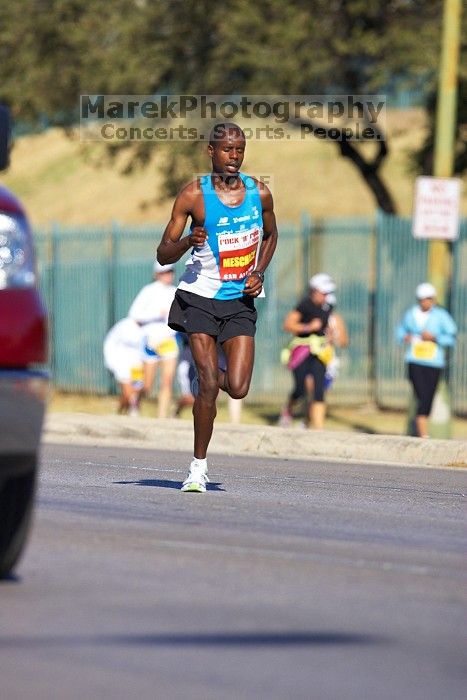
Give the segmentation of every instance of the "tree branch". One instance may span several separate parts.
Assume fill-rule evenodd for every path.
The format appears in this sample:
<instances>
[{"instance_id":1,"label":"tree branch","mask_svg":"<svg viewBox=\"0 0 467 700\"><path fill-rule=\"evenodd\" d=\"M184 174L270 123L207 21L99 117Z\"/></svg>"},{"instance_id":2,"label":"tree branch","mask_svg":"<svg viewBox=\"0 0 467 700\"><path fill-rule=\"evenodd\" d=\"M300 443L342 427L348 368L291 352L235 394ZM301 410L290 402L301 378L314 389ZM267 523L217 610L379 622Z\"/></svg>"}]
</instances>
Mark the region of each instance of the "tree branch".
<instances>
[{"instance_id":1,"label":"tree branch","mask_svg":"<svg viewBox=\"0 0 467 700\"><path fill-rule=\"evenodd\" d=\"M314 132L317 128L324 129L328 141L336 143L342 156L350 159L357 169L374 196L377 204L385 213L396 214L396 208L395 203L388 189L382 180L378 172L388 153L386 141L382 138L376 141L378 145L378 150L373 160L369 161L365 160L361 154L346 135L339 129L335 127L332 128L333 136L330 136L330 130L324 126L317 124L308 119L306 120L296 118L290 120L293 125L299 128L310 127ZM378 130L372 125L373 130L382 137L382 132ZM335 137L336 130L340 132L338 140Z\"/></svg>"}]
</instances>

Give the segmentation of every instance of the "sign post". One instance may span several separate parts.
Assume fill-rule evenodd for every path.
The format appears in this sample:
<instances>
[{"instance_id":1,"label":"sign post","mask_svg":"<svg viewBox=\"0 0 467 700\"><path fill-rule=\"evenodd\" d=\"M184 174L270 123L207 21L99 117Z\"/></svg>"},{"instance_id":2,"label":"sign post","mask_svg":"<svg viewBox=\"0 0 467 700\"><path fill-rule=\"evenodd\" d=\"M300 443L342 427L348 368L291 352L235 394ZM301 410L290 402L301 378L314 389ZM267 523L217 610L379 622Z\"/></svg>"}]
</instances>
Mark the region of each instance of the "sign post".
<instances>
[{"instance_id":1,"label":"sign post","mask_svg":"<svg viewBox=\"0 0 467 700\"><path fill-rule=\"evenodd\" d=\"M451 177L453 172L456 129L457 91L457 79L459 60L461 16L461 0L444 0L443 22L435 134L433 178L418 178L414 212L413 235L417 238L428 238L428 260L427 279L436 287L439 304L449 307L452 273L452 242L458 237L459 225L458 219L460 182ZM449 391L446 379L442 379L434 399L429 425L430 437L445 438L452 438L451 413Z\"/></svg>"},{"instance_id":2,"label":"sign post","mask_svg":"<svg viewBox=\"0 0 467 700\"><path fill-rule=\"evenodd\" d=\"M437 235L430 235L429 245L427 277L437 290L440 305L449 306L452 275L452 242L456 238L451 238L448 232L458 228L454 221L451 188L455 187L452 180L455 147L456 125L458 68L459 61L461 14L461 0L444 0L443 20L435 134L433 180L439 181L430 187L441 187L440 180L446 182L445 192L451 192L437 209L438 213L433 218L433 227L441 226ZM442 380L435 396L429 427L430 437L447 438L452 436L450 401L447 380ZM440 224L439 217L445 222ZM425 224L424 231L428 230Z\"/></svg>"},{"instance_id":3,"label":"sign post","mask_svg":"<svg viewBox=\"0 0 467 700\"><path fill-rule=\"evenodd\" d=\"M451 241L457 240L459 233L459 216L461 183L460 179L454 178L424 177L416 178L415 200L412 232L415 238L424 239Z\"/></svg>"},{"instance_id":4,"label":"sign post","mask_svg":"<svg viewBox=\"0 0 467 700\"><path fill-rule=\"evenodd\" d=\"M450 258L436 244L446 246L458 239L460 222L459 218L461 181L456 178L418 177L416 181L412 234L417 239L429 239L430 250L429 267L428 273L430 280L439 291L438 296L446 302L445 286L449 283L451 275ZM447 382L443 378L434 400L429 425L429 432L432 437L445 438L451 437L451 421L450 402ZM415 401L411 401L409 409L407 432L411 435L415 435L414 421L415 415Z\"/></svg>"}]
</instances>

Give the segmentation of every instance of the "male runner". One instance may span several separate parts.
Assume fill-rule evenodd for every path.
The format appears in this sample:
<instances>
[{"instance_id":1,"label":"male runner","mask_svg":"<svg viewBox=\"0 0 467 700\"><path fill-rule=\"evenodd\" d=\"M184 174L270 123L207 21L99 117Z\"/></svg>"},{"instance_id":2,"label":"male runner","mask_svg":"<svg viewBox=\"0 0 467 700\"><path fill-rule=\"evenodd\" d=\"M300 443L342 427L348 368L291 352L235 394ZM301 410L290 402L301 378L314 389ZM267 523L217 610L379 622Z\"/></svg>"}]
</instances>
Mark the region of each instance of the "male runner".
<instances>
[{"instance_id":1,"label":"male runner","mask_svg":"<svg viewBox=\"0 0 467 700\"><path fill-rule=\"evenodd\" d=\"M190 248L192 252L180 281L169 316L169 324L174 330L187 332L198 375L199 389L193 408L194 424L194 456L187 479L183 482L182 491L205 492L208 480L206 456L216 414L216 401L220 387L234 398L244 398L248 391L253 369L256 314L254 300L262 291L265 270L271 259L277 243L277 230L271 193L267 186L240 171L245 151L245 134L234 122L215 125L211 133L208 152L212 162L212 173L197 179L184 187L175 200L171 217L157 250L157 259L162 265L178 261ZM226 371L219 369L216 342L222 347L227 361ZM192 218L189 235L182 236L188 217Z\"/></svg>"}]
</instances>

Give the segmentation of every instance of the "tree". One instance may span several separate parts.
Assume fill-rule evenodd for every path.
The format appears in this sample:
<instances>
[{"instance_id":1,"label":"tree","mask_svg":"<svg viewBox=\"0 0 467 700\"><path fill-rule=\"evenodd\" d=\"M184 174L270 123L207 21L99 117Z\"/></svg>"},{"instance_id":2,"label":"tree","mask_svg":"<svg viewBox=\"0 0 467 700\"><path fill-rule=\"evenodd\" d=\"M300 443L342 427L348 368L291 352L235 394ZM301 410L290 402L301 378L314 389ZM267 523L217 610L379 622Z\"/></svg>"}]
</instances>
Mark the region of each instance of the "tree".
<instances>
[{"instance_id":1,"label":"tree","mask_svg":"<svg viewBox=\"0 0 467 700\"><path fill-rule=\"evenodd\" d=\"M467 80L460 79L458 86L457 115L457 124L455 140L454 169L454 175L462 175L467 169L467 145L465 132L467 123ZM412 159L413 170L418 174L427 175L433 175L434 149L434 144L436 113L436 94L432 92L427 102L427 109L429 121L429 129L426 137L422 145L418 151L413 154Z\"/></svg>"},{"instance_id":2,"label":"tree","mask_svg":"<svg viewBox=\"0 0 467 700\"><path fill-rule=\"evenodd\" d=\"M325 94L329 92L357 95L383 92L396 78L408 87L422 77L428 87L436 85L442 0L313 0L288 0L232 0L227 5L207 0L88 0L25 0L21 3L5 3L0 6L0 99L8 101L17 119L34 121L45 115L51 123L69 126L77 120L79 93L112 94ZM381 167L391 148L386 137L376 142L372 158L354 142L344 138L336 142L341 156L349 158L370 189L378 206L389 213L396 210L388 187L381 176ZM175 145L171 148L165 193L172 195L187 172L193 172L194 147ZM129 169L148 160L148 150L153 144L132 144Z\"/></svg>"},{"instance_id":3,"label":"tree","mask_svg":"<svg viewBox=\"0 0 467 700\"><path fill-rule=\"evenodd\" d=\"M230 46L237 35L241 44L232 71L241 71L247 87L254 89L262 85L273 86L283 92L316 92L339 91L356 95L384 92L396 74L408 84L422 73L428 82L433 80L438 58L439 35L438 24L441 14L441 3L437 0L339 0L289 3L287 9L288 16L284 16L282 3L273 0L251 4L238 0L233 7L250 11L235 12L235 19L225 22L224 28L228 35L219 42L219 47ZM384 137L375 143L373 158L365 157L356 144L343 136L336 143L342 156L349 158L365 181L380 208L389 213L395 213L395 204L388 188L380 175L380 169L389 151L388 140ZM249 29L252 25L256 29L260 38L259 58L251 53L257 48L249 43ZM228 57L221 48L217 50L221 65L227 63ZM305 121L298 118L295 122L298 127ZM311 119L304 122L315 127Z\"/></svg>"}]
</instances>

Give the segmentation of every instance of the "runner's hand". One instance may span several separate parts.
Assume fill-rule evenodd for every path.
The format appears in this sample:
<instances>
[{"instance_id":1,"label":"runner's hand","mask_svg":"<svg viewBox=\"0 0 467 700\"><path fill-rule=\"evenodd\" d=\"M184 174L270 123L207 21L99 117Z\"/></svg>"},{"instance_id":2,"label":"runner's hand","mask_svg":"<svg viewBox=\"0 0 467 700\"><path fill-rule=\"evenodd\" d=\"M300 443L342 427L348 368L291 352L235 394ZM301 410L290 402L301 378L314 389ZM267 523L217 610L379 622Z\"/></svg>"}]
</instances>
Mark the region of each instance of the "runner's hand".
<instances>
[{"instance_id":1,"label":"runner's hand","mask_svg":"<svg viewBox=\"0 0 467 700\"><path fill-rule=\"evenodd\" d=\"M192 247L202 247L207 239L207 230L203 227L198 226L194 227L189 235L190 245Z\"/></svg>"},{"instance_id":2,"label":"runner's hand","mask_svg":"<svg viewBox=\"0 0 467 700\"><path fill-rule=\"evenodd\" d=\"M423 340L430 341L436 341L436 337L431 333L428 331L423 331L421 336Z\"/></svg>"},{"instance_id":3,"label":"runner's hand","mask_svg":"<svg viewBox=\"0 0 467 700\"><path fill-rule=\"evenodd\" d=\"M257 297L260 293L262 289L263 284L260 276L254 272L252 272L247 277L243 293L253 297Z\"/></svg>"},{"instance_id":4,"label":"runner's hand","mask_svg":"<svg viewBox=\"0 0 467 700\"><path fill-rule=\"evenodd\" d=\"M321 319L317 318L313 318L309 323L305 324L303 324L303 328L304 332L310 332L308 333L318 332L322 330L323 323Z\"/></svg>"}]
</instances>

